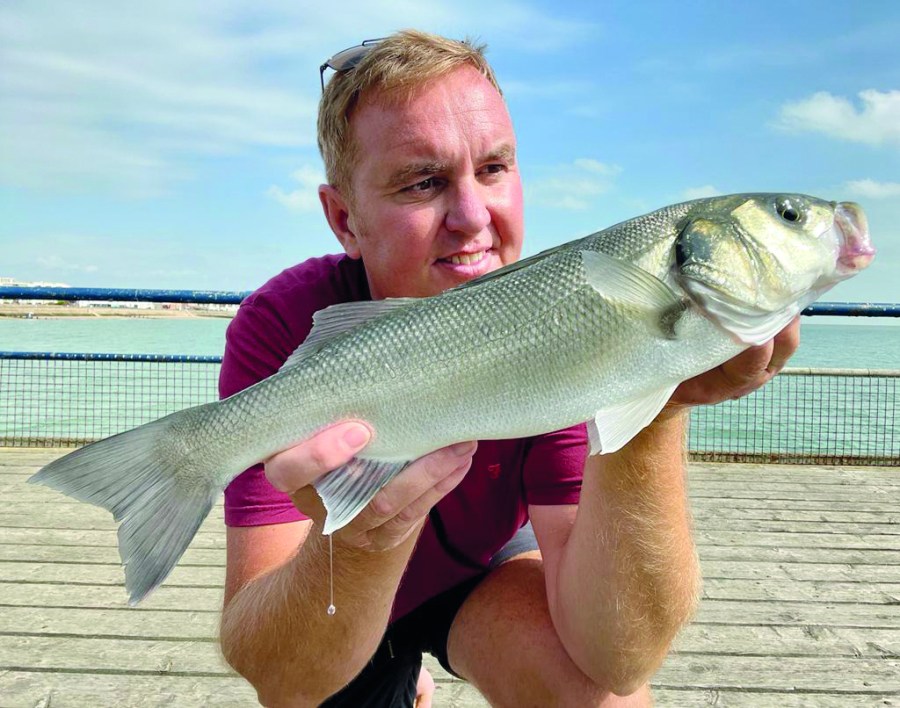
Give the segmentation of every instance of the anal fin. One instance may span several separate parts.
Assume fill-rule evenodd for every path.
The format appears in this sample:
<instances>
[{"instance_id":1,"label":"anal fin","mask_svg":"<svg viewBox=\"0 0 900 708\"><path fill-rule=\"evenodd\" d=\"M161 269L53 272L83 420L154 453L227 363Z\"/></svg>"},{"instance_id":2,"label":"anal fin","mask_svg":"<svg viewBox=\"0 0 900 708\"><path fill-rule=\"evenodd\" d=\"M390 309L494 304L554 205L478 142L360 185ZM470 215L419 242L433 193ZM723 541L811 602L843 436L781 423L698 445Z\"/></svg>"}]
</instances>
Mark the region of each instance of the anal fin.
<instances>
[{"instance_id":1,"label":"anal fin","mask_svg":"<svg viewBox=\"0 0 900 708\"><path fill-rule=\"evenodd\" d=\"M355 518L376 494L382 488L407 466L409 462L387 462L355 458L347 464L325 475L313 483L325 506L326 516L323 533L327 535L339 530Z\"/></svg>"}]
</instances>

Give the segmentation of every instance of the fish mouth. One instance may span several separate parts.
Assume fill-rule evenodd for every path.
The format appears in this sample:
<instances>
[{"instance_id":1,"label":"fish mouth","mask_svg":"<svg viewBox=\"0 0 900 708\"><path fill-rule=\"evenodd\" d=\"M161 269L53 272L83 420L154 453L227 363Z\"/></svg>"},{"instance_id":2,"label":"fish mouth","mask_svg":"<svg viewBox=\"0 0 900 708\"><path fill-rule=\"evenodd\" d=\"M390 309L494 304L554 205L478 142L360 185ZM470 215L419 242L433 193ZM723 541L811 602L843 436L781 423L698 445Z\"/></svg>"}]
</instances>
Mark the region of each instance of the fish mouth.
<instances>
[{"instance_id":1,"label":"fish mouth","mask_svg":"<svg viewBox=\"0 0 900 708\"><path fill-rule=\"evenodd\" d=\"M840 241L837 261L839 270L842 274L851 275L866 268L873 260L875 252L870 240L867 221L864 211L858 204L851 202L840 202L835 209L835 225L840 235Z\"/></svg>"}]
</instances>

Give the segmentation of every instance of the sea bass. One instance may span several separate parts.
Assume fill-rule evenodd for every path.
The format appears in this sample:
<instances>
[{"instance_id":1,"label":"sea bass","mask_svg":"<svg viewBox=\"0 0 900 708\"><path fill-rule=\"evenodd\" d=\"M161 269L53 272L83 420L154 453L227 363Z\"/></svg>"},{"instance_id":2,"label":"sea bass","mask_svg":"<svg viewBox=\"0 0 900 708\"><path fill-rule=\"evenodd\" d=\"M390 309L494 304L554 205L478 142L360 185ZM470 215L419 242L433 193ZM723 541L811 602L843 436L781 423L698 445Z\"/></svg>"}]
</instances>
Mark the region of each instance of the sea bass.
<instances>
[{"instance_id":1,"label":"sea bass","mask_svg":"<svg viewBox=\"0 0 900 708\"><path fill-rule=\"evenodd\" d=\"M361 418L373 428L373 439L355 460L314 483L328 512L323 533L333 533L351 520L386 483L413 460L433 450L460 441L532 436L588 421L591 454L617 451L656 416L680 382L715 367L748 347L769 340L820 294L866 267L874 255L861 207L792 194L744 194L698 200L667 207L531 257L433 297L340 304L316 313L310 335L276 374L224 400L194 407L87 446L47 465L30 479L109 510L120 523L118 538L131 604L141 600L167 577L225 486L244 469L338 421Z\"/></svg>"}]
</instances>

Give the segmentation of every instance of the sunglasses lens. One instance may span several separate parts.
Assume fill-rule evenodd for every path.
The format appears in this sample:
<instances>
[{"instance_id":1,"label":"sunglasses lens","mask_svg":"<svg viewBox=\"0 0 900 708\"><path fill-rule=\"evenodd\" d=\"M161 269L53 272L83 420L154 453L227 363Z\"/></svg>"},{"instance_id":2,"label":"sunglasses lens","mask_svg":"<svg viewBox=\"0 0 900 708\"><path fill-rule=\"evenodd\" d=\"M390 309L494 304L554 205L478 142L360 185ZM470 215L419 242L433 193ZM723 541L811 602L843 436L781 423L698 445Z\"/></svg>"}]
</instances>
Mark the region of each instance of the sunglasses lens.
<instances>
[{"instance_id":1,"label":"sunglasses lens","mask_svg":"<svg viewBox=\"0 0 900 708\"><path fill-rule=\"evenodd\" d=\"M346 49L336 54L328 60L327 65L334 70L338 72L349 70L356 66L371 50L375 45L376 42L371 42Z\"/></svg>"}]
</instances>

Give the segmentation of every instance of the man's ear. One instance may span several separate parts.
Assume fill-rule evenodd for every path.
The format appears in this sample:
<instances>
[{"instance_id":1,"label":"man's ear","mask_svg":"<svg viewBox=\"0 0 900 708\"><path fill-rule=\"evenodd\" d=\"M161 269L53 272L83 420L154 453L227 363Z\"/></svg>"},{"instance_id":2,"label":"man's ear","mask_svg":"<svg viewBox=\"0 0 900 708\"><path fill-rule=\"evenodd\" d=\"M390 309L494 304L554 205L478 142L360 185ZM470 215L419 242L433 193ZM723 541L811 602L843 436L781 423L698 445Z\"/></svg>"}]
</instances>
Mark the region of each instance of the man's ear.
<instances>
[{"instance_id":1,"label":"man's ear","mask_svg":"<svg viewBox=\"0 0 900 708\"><path fill-rule=\"evenodd\" d=\"M350 258L356 259L360 258L361 253L356 235L353 230L349 208L348 201L334 186L323 184L318 187L318 192L325 216L332 230L341 244L344 250Z\"/></svg>"}]
</instances>

